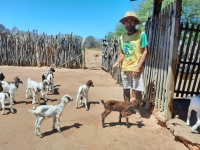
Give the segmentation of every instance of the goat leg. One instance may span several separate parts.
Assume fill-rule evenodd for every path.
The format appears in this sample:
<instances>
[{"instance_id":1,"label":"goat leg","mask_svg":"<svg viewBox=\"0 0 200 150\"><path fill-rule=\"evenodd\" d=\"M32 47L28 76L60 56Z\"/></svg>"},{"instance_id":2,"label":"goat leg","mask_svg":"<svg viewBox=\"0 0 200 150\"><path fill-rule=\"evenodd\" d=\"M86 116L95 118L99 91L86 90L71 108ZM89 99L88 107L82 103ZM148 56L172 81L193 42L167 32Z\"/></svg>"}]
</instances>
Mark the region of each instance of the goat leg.
<instances>
[{"instance_id":1,"label":"goat leg","mask_svg":"<svg viewBox=\"0 0 200 150\"><path fill-rule=\"evenodd\" d=\"M188 112L186 124L187 125L189 126L190 125L190 121L191 111L192 111L189 107Z\"/></svg>"},{"instance_id":2,"label":"goat leg","mask_svg":"<svg viewBox=\"0 0 200 150\"><path fill-rule=\"evenodd\" d=\"M2 115L6 114L4 113L5 111L5 106L6 105L2 104Z\"/></svg>"},{"instance_id":3,"label":"goat leg","mask_svg":"<svg viewBox=\"0 0 200 150\"><path fill-rule=\"evenodd\" d=\"M198 111L196 115L197 116L197 120L196 124L191 127L192 132L198 133L197 129L200 125L200 111Z\"/></svg>"},{"instance_id":4,"label":"goat leg","mask_svg":"<svg viewBox=\"0 0 200 150\"><path fill-rule=\"evenodd\" d=\"M109 110L105 110L102 114L102 126L104 129L105 125L104 127L104 122L105 118L112 112Z\"/></svg>"},{"instance_id":5,"label":"goat leg","mask_svg":"<svg viewBox=\"0 0 200 150\"><path fill-rule=\"evenodd\" d=\"M60 127L60 116L56 116L57 125L57 129L59 133L61 132Z\"/></svg>"},{"instance_id":6,"label":"goat leg","mask_svg":"<svg viewBox=\"0 0 200 150\"><path fill-rule=\"evenodd\" d=\"M38 106L40 106L40 98L39 96L38 102Z\"/></svg>"},{"instance_id":7,"label":"goat leg","mask_svg":"<svg viewBox=\"0 0 200 150\"><path fill-rule=\"evenodd\" d=\"M46 98L44 93L42 91L42 97L43 97L45 102L47 102L47 98Z\"/></svg>"},{"instance_id":8,"label":"goat leg","mask_svg":"<svg viewBox=\"0 0 200 150\"><path fill-rule=\"evenodd\" d=\"M55 127L56 117L53 117L53 124L52 129L55 130Z\"/></svg>"},{"instance_id":9,"label":"goat leg","mask_svg":"<svg viewBox=\"0 0 200 150\"><path fill-rule=\"evenodd\" d=\"M36 101L34 95L33 97L32 103L33 107L33 111L34 110L36 109L36 103L35 105Z\"/></svg>"},{"instance_id":10,"label":"goat leg","mask_svg":"<svg viewBox=\"0 0 200 150\"><path fill-rule=\"evenodd\" d=\"M80 96L79 92L77 95L76 102L76 107L74 108L78 109L78 101L80 97ZM81 100L81 102L82 102L82 101Z\"/></svg>"},{"instance_id":11,"label":"goat leg","mask_svg":"<svg viewBox=\"0 0 200 150\"><path fill-rule=\"evenodd\" d=\"M34 125L35 127L35 132L36 136L38 136L37 133L37 129L38 119L36 115L36 121Z\"/></svg>"},{"instance_id":12,"label":"goat leg","mask_svg":"<svg viewBox=\"0 0 200 150\"><path fill-rule=\"evenodd\" d=\"M87 97L84 96L84 102L86 110L86 111L90 110L88 108L88 104Z\"/></svg>"},{"instance_id":13,"label":"goat leg","mask_svg":"<svg viewBox=\"0 0 200 150\"><path fill-rule=\"evenodd\" d=\"M130 128L128 118L128 116L125 116L126 120L126 124L127 128Z\"/></svg>"},{"instance_id":14,"label":"goat leg","mask_svg":"<svg viewBox=\"0 0 200 150\"><path fill-rule=\"evenodd\" d=\"M36 129L37 131L37 137L38 135L41 139L43 136L40 131L40 128L37 127Z\"/></svg>"},{"instance_id":15,"label":"goat leg","mask_svg":"<svg viewBox=\"0 0 200 150\"><path fill-rule=\"evenodd\" d=\"M121 125L121 120L122 116L121 112L119 112L119 122Z\"/></svg>"},{"instance_id":16,"label":"goat leg","mask_svg":"<svg viewBox=\"0 0 200 150\"><path fill-rule=\"evenodd\" d=\"M11 113L14 113L14 111L12 107L12 106L11 102L10 105L9 105Z\"/></svg>"},{"instance_id":17,"label":"goat leg","mask_svg":"<svg viewBox=\"0 0 200 150\"><path fill-rule=\"evenodd\" d=\"M41 133L40 129L42 122L44 119L43 117L39 117L38 120L36 127L36 128L37 137L38 135L41 139L43 136Z\"/></svg>"},{"instance_id":18,"label":"goat leg","mask_svg":"<svg viewBox=\"0 0 200 150\"><path fill-rule=\"evenodd\" d=\"M29 96L29 89L27 87L26 93L26 97L28 100Z\"/></svg>"},{"instance_id":19,"label":"goat leg","mask_svg":"<svg viewBox=\"0 0 200 150\"><path fill-rule=\"evenodd\" d=\"M105 118L103 116L105 112L105 111L101 114L102 120L102 126L104 129L105 125L104 127L104 122Z\"/></svg>"}]
</instances>

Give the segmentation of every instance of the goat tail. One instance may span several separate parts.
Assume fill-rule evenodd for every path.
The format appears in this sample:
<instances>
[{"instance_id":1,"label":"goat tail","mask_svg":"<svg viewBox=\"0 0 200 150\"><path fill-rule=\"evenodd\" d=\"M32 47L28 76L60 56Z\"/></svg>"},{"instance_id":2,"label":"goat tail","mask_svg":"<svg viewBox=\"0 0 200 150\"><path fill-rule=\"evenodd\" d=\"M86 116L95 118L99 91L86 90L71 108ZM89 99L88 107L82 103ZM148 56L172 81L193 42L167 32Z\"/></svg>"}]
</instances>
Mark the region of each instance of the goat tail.
<instances>
[{"instance_id":1,"label":"goat tail","mask_svg":"<svg viewBox=\"0 0 200 150\"><path fill-rule=\"evenodd\" d=\"M105 104L103 99L102 101L101 99L101 103L104 105Z\"/></svg>"},{"instance_id":2,"label":"goat tail","mask_svg":"<svg viewBox=\"0 0 200 150\"><path fill-rule=\"evenodd\" d=\"M28 112L33 113L34 113L34 110L30 109L29 108Z\"/></svg>"}]
</instances>

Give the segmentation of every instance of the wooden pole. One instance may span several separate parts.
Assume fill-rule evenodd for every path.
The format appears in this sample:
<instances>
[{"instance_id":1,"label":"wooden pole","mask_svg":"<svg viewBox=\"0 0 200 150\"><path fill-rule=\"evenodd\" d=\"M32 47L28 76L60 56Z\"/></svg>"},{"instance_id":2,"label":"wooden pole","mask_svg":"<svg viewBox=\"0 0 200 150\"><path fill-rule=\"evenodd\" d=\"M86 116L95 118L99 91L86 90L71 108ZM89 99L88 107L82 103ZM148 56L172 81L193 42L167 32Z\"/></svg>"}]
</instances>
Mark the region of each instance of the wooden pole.
<instances>
[{"instance_id":1,"label":"wooden pole","mask_svg":"<svg viewBox=\"0 0 200 150\"><path fill-rule=\"evenodd\" d=\"M168 120L172 118L173 102L173 97L175 85L175 76L177 60L177 53L179 41L179 34L180 20L181 12L182 0L175 0L174 2L174 6L172 10L171 16L172 18L172 26L170 40L170 44L169 49L170 53L169 54L168 71L167 81L166 88L167 92L166 93L167 100L165 106L165 115L167 120Z\"/></svg>"},{"instance_id":2,"label":"wooden pole","mask_svg":"<svg viewBox=\"0 0 200 150\"><path fill-rule=\"evenodd\" d=\"M82 58L82 69L85 69L86 67L85 54L85 50L84 46L86 38L85 40L84 38L81 44Z\"/></svg>"}]
</instances>

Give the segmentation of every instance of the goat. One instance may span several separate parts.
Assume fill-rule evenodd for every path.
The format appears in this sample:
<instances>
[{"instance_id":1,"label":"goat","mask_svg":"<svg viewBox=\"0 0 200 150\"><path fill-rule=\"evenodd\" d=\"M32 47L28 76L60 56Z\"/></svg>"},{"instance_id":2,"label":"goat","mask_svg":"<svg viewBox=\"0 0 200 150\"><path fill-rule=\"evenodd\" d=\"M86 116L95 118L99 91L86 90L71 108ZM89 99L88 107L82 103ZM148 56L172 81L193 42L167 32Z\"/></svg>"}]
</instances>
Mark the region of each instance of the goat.
<instances>
[{"instance_id":1,"label":"goat","mask_svg":"<svg viewBox=\"0 0 200 150\"><path fill-rule=\"evenodd\" d=\"M41 82L39 82L39 83L32 80L31 81L29 77L28 79L27 84L26 94L26 98L29 98L30 96L31 89L35 88L33 87L38 87L41 91L40 92L45 101L47 101L46 97L45 99L45 94L43 93L43 89L45 85L49 85L51 83L47 80L46 79Z\"/></svg>"},{"instance_id":2,"label":"goat","mask_svg":"<svg viewBox=\"0 0 200 150\"><path fill-rule=\"evenodd\" d=\"M4 74L1 72L0 73L0 81L3 81L5 78Z\"/></svg>"},{"instance_id":3,"label":"goat","mask_svg":"<svg viewBox=\"0 0 200 150\"><path fill-rule=\"evenodd\" d=\"M53 94L51 93L54 92L54 82L53 78L54 78L53 72L55 72L55 69L54 68L50 68L48 72L43 72L42 75L42 81L46 79L46 80L50 82L50 84L48 85L44 85L44 90L47 89L48 93L49 94ZM48 92L50 91L50 93Z\"/></svg>"},{"instance_id":4,"label":"goat","mask_svg":"<svg viewBox=\"0 0 200 150\"><path fill-rule=\"evenodd\" d=\"M78 107L78 101L80 98L80 104L82 104L82 99L84 99L84 102L86 110L88 110L88 105L87 107L88 101L88 93L90 86L94 87L93 81L92 80L88 80L86 84L80 86L78 90L76 102L76 110Z\"/></svg>"},{"instance_id":5,"label":"goat","mask_svg":"<svg viewBox=\"0 0 200 150\"><path fill-rule=\"evenodd\" d=\"M58 132L61 132L60 127L60 118L66 104L67 104L71 101L73 101L73 99L70 95L66 94L62 97L62 98L60 103L56 105L41 105L34 110L29 110L30 113L33 113L36 117L35 127L35 131L36 135L40 137L41 138L43 137L40 131L40 128L43 120L47 118L53 117L53 131L55 128L55 121L57 124L57 128Z\"/></svg>"},{"instance_id":6,"label":"goat","mask_svg":"<svg viewBox=\"0 0 200 150\"><path fill-rule=\"evenodd\" d=\"M22 78L18 76L13 79L15 80L11 82L1 81L0 80L1 84L2 82L3 92L8 92L10 95L10 99L13 105L14 100L15 94L14 94L17 89L18 89L19 85L19 83L23 84Z\"/></svg>"},{"instance_id":7,"label":"goat","mask_svg":"<svg viewBox=\"0 0 200 150\"><path fill-rule=\"evenodd\" d=\"M38 102L38 106L40 106L40 98L43 97L44 97L44 93L42 91L39 87L35 86L36 87L32 87L31 91L32 89L32 94L33 100L32 101L33 109L37 108L36 107L36 103L35 105L36 101Z\"/></svg>"},{"instance_id":8,"label":"goat","mask_svg":"<svg viewBox=\"0 0 200 150\"><path fill-rule=\"evenodd\" d=\"M189 105L187 118L186 125L188 125L189 127L190 123L191 111L193 110L197 112L197 120L196 124L191 127L191 131L194 132L198 133L197 129L200 125L200 96L196 96L198 95L192 97L188 97L191 101L190 100L190 105Z\"/></svg>"},{"instance_id":9,"label":"goat","mask_svg":"<svg viewBox=\"0 0 200 150\"><path fill-rule=\"evenodd\" d=\"M5 102L6 100L11 104L9 105L11 113L14 113L14 111L12 107L12 102L10 100L10 94L9 93L5 93L1 92L0 95L0 104L2 108L2 115L6 114L4 113L5 111Z\"/></svg>"},{"instance_id":10,"label":"goat","mask_svg":"<svg viewBox=\"0 0 200 150\"><path fill-rule=\"evenodd\" d=\"M0 92L2 92L3 91L2 82L0 82Z\"/></svg>"},{"instance_id":11,"label":"goat","mask_svg":"<svg viewBox=\"0 0 200 150\"><path fill-rule=\"evenodd\" d=\"M134 99L130 102L124 102L113 100L109 100L105 102L103 101L105 100L101 100L101 102L104 106L105 110L101 115L102 119L102 126L104 129L104 122L106 117L113 111L118 111L120 113L119 122L120 124L121 122L121 118L123 115L126 119L126 125L128 129L129 127L128 116L131 115L131 109L135 106L141 103L139 102L141 101Z\"/></svg>"}]
</instances>

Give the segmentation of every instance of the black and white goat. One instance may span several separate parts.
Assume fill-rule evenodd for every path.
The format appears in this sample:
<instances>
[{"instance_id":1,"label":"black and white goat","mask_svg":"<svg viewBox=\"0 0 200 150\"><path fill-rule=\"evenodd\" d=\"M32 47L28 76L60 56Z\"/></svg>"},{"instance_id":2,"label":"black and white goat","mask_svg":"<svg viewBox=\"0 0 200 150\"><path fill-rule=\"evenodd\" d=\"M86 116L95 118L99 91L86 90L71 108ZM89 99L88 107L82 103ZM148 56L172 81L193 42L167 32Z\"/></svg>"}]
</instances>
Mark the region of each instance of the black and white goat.
<instances>
[{"instance_id":1,"label":"black and white goat","mask_svg":"<svg viewBox=\"0 0 200 150\"><path fill-rule=\"evenodd\" d=\"M12 103L12 105L15 99L14 96L15 98L15 93L18 88L20 83L23 84L22 78L18 76L14 78L14 81L10 82L4 81L0 81L2 83L3 91L4 92L8 92L10 95L10 99Z\"/></svg>"},{"instance_id":2,"label":"black and white goat","mask_svg":"<svg viewBox=\"0 0 200 150\"><path fill-rule=\"evenodd\" d=\"M10 100L10 94L8 93L1 92L0 95L0 105L2 109L2 115L6 114L5 113L5 103L6 101L11 105L9 105L11 113L14 113L14 111L12 107L12 102Z\"/></svg>"},{"instance_id":3,"label":"black and white goat","mask_svg":"<svg viewBox=\"0 0 200 150\"><path fill-rule=\"evenodd\" d=\"M198 95L191 97L187 97L191 100L190 103L188 110L188 114L186 124L187 125L189 126L190 124L190 120L191 112L192 110L196 111L197 120L196 124L191 127L191 131L194 132L198 133L197 128L200 127L200 96L196 96Z\"/></svg>"},{"instance_id":4,"label":"black and white goat","mask_svg":"<svg viewBox=\"0 0 200 150\"><path fill-rule=\"evenodd\" d=\"M78 90L76 101L76 110L78 107L78 102L80 99L80 104L82 104L82 99L84 99L84 102L86 110L88 110L88 94L90 86L94 87L93 81L92 80L88 80L86 84L80 86Z\"/></svg>"},{"instance_id":5,"label":"black and white goat","mask_svg":"<svg viewBox=\"0 0 200 150\"><path fill-rule=\"evenodd\" d=\"M0 82L0 92L2 92L3 91L2 82Z\"/></svg>"},{"instance_id":6,"label":"black and white goat","mask_svg":"<svg viewBox=\"0 0 200 150\"><path fill-rule=\"evenodd\" d=\"M44 90L46 90L47 88L48 94L52 94L54 91L54 81L53 77L54 79L54 74L52 74L56 71L55 70L54 68L50 68L48 72L43 72L42 75L42 81L45 80L49 81L51 83L48 85L44 85Z\"/></svg>"},{"instance_id":7,"label":"black and white goat","mask_svg":"<svg viewBox=\"0 0 200 150\"><path fill-rule=\"evenodd\" d=\"M37 110L29 110L29 112L33 113L36 117L35 128L35 132L37 136L42 137L43 137L41 133L40 129L42 122L44 119L53 117L53 129L55 129L55 121L57 124L57 128L58 132L61 132L60 127L60 118L64 109L65 105L69 103L71 101L73 101L73 99L70 95L66 94L62 97L62 98L60 103L56 105L40 105L40 106L35 109Z\"/></svg>"},{"instance_id":8,"label":"black and white goat","mask_svg":"<svg viewBox=\"0 0 200 150\"><path fill-rule=\"evenodd\" d=\"M0 73L0 81L3 81L5 78L4 74L1 72Z\"/></svg>"},{"instance_id":9,"label":"black and white goat","mask_svg":"<svg viewBox=\"0 0 200 150\"><path fill-rule=\"evenodd\" d=\"M47 80L46 79L41 82L39 82L39 83L34 81L29 78L28 77L27 86L26 92L26 96L27 100L30 96L33 96L31 92L33 92L33 90L34 88L36 92L37 90L36 91L37 87L36 89L37 86L39 90L40 88L40 92L37 94L41 93L41 94L45 101L47 101L47 100L43 91L45 85L50 85L50 82Z\"/></svg>"}]
</instances>

